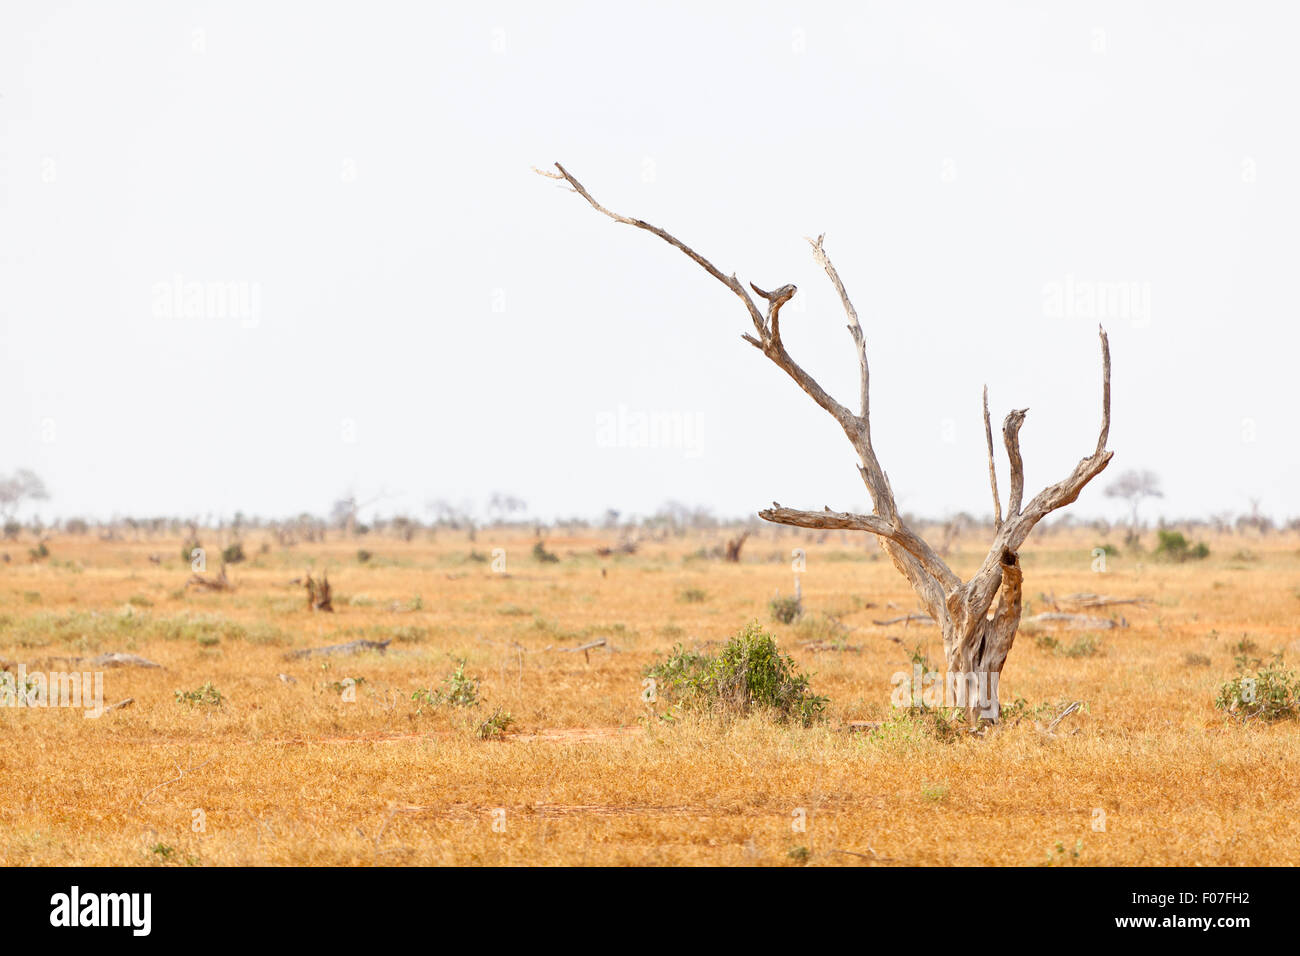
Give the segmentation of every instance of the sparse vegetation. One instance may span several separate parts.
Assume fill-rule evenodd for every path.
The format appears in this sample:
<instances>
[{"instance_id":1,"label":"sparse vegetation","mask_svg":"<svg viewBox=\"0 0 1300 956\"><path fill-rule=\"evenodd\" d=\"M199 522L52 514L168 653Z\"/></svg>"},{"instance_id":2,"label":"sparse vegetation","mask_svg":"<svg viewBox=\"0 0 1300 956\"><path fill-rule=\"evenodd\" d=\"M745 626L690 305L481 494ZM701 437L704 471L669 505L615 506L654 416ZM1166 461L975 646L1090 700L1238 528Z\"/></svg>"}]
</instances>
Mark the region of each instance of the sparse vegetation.
<instances>
[{"instance_id":1,"label":"sparse vegetation","mask_svg":"<svg viewBox=\"0 0 1300 956\"><path fill-rule=\"evenodd\" d=\"M219 707L224 703L225 699L210 680L196 690L188 691L179 690L174 691L175 702L195 707L199 706L214 707Z\"/></svg>"},{"instance_id":2,"label":"sparse vegetation","mask_svg":"<svg viewBox=\"0 0 1300 956\"><path fill-rule=\"evenodd\" d=\"M1292 671L1284 668L1280 653L1265 667L1258 661L1252 662L1254 667L1242 667L1242 673L1221 685L1215 699L1216 707L1243 721L1256 720L1267 722L1296 718L1300 713L1300 681ZM1239 667L1247 662L1238 658Z\"/></svg>"},{"instance_id":3,"label":"sparse vegetation","mask_svg":"<svg viewBox=\"0 0 1300 956\"><path fill-rule=\"evenodd\" d=\"M681 558L724 537L714 530L648 543L612 564L592 552L622 534L604 529L552 539L576 557L545 565L529 558L536 531L480 532L481 548L521 555L508 578L466 561L466 530L402 540L377 521L365 541L384 560L356 563L357 540L337 533L253 558L260 537L245 529L246 568L235 592L183 590L191 566L176 562L186 528L157 540L52 534L51 555L87 567L84 575L24 558L38 538L23 530L22 561L0 566L0 660L35 670L98 670L97 654L135 654L164 666L106 669L105 703L133 696L135 703L93 722L74 710L27 716L0 707L4 722L24 722L26 772L0 791L0 817L52 835L49 845L27 842L20 827L0 825L0 862L58 864L71 840L95 863L187 865L184 823L200 789L217 805L240 809L254 792L281 808L259 846L251 827L211 827L204 838L203 865L370 860L382 810L375 788L451 819L505 805L519 863L620 862L651 844L665 863L788 863L792 843L812 848L804 862L839 866L857 859L830 847L870 854L866 840L829 841L828 833L870 833L873 850L904 865L1011 863L1074 862L1065 830L1041 832L1067 790L1122 804L1127 837L1089 842L1087 863L1258 862L1255 849L1289 827L1285 802L1260 800L1258 766L1268 767L1278 793L1299 784L1300 740L1292 733L1296 680L1272 653L1290 645L1300 566L1295 537L1251 538L1258 560L1229 573L1237 534L1206 537L1215 554L1206 562L1159 562L1101 579L1091 568L1092 527L1055 531L1022 557L1053 578L1042 587L1059 601L1083 591L1151 601L1114 608L1128 627L1076 630L1050 623L1027 635L1003 678L1001 724L981 728L955 707L892 707L891 675L945 669L939 628L905 616L917 605L889 562L826 560L846 547L840 538L750 536L744 562L682 570ZM763 623L769 654L728 652L752 607L762 619L794 545L807 549L816 603L788 625ZM434 862L468 862L500 851L500 835L480 825L458 845L395 822L389 833ZM788 670L768 687L810 677L802 692L822 704L781 713L747 685L777 657ZM965 842L973 807L1008 805L1018 812L976 849ZM306 612L302 581L327 569L336 588L335 615ZM169 779L130 820L93 816L73 830L62 807L132 805ZM1181 810L1189 822L1179 841L1160 840L1154 822L1191 787L1199 796ZM388 650L289 660L290 652L360 641L391 642ZM582 823L539 839L542 818L519 810L550 803ZM808 835L772 826L774 809L808 809ZM61 772L69 759L104 768L91 791ZM1052 723L1077 698L1092 701L1096 712ZM291 801L302 792L337 793L337 801ZM169 859L149 851L159 841L176 849ZM218 529L200 528L194 539L217 541ZM682 599L691 587L707 592L703 602ZM607 644L583 653L569 650L603 638ZM896 798L922 812L898 815ZM141 819L159 835L138 839Z\"/></svg>"},{"instance_id":4,"label":"sparse vegetation","mask_svg":"<svg viewBox=\"0 0 1300 956\"><path fill-rule=\"evenodd\" d=\"M1158 557L1181 563L1186 561L1203 559L1209 555L1209 547L1203 542L1199 542L1194 546L1190 545L1186 538L1181 532L1162 529L1158 531L1158 543L1154 553Z\"/></svg>"},{"instance_id":5,"label":"sparse vegetation","mask_svg":"<svg viewBox=\"0 0 1300 956\"><path fill-rule=\"evenodd\" d=\"M823 718L828 699L811 693L809 675L799 673L793 658L780 653L773 638L754 621L728 641L718 656L683 650L680 645L662 661L646 669L646 675L658 681L665 694L684 708L746 715L755 710L770 712L782 720L792 720L807 726Z\"/></svg>"},{"instance_id":6,"label":"sparse vegetation","mask_svg":"<svg viewBox=\"0 0 1300 956\"><path fill-rule=\"evenodd\" d=\"M769 609L773 620L785 624L792 624L802 612L802 603L800 599L792 596L786 597L776 595L769 603Z\"/></svg>"},{"instance_id":7,"label":"sparse vegetation","mask_svg":"<svg viewBox=\"0 0 1300 956\"><path fill-rule=\"evenodd\" d=\"M499 739L515 721L511 713L498 709L479 725L476 731L476 736L480 739Z\"/></svg>"},{"instance_id":8,"label":"sparse vegetation","mask_svg":"<svg viewBox=\"0 0 1300 956\"><path fill-rule=\"evenodd\" d=\"M473 707L479 704L478 691L481 679L466 675L467 661L461 659L454 672L442 681L443 689L435 690L420 688L411 694L411 699L419 704L418 713L426 706L433 707L447 706L454 707Z\"/></svg>"}]
</instances>

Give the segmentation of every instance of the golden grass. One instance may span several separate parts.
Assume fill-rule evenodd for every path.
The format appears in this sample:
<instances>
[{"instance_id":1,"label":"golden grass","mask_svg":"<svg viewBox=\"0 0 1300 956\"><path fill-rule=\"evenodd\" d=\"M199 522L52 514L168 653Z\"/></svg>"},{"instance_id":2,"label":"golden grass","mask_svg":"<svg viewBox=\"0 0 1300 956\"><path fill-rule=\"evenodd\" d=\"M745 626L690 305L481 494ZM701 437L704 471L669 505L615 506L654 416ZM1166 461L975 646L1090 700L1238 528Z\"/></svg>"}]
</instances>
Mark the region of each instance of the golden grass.
<instances>
[{"instance_id":1,"label":"golden grass","mask_svg":"<svg viewBox=\"0 0 1300 956\"><path fill-rule=\"evenodd\" d=\"M1213 708L1215 688L1235 673L1233 644L1246 637L1268 652L1300 653L1300 542L1293 537L1209 539L1211 558L1175 566L1125 552L1101 575L1091 572L1091 533L1032 539L1022 556L1031 613L1045 609L1039 594L1090 591L1152 598L1144 607L1113 607L1131 626L1099 633L1100 652L1075 658L1048 650L1023 631L1003 675L1002 700L1088 704L1048 738L1027 721L953 744L898 729L872 736L845 732L847 721L888 718L892 673L908 670L913 645L942 661L936 627L872 624L916 606L901 576L860 537L765 533L749 542L741 565L687 557L719 536L648 542L636 556L597 560L598 538L547 539L560 564L534 562L531 538L337 541L262 552L259 533L245 541L251 560L230 569L234 593L185 592L179 540L109 541L55 536L49 561L26 564L26 545L4 544L16 560L0 567L0 660L72 670L47 659L123 650L156 660L164 669L106 669L105 702L134 697L134 705L89 721L79 710L0 708L0 865L281 864L751 864L1272 865L1300 863L1300 735L1296 724L1240 725ZM674 644L723 640L757 617L831 699L828 723L805 730L762 719L657 721L641 698L641 670ZM423 707L410 698L416 687L436 689L462 656L481 682L478 708ZM773 624L766 605L776 589L791 592L790 547L808 549L803 589L809 623ZM386 654L288 661L285 652L360 638L394 640ZM310 566L329 569L337 614L309 613L302 589L288 583ZM809 650L828 614L853 630L841 638L858 649ZM516 719L504 740L479 740L474 729L499 706ZM226 699L222 707L184 706L173 695L212 682ZM981 556L975 537L959 540L953 566L968 575ZM505 547L508 575L467 556ZM603 636L609 643L587 654L559 651ZM358 678L352 703L333 684ZM359 545L375 555L359 564Z\"/></svg>"}]
</instances>

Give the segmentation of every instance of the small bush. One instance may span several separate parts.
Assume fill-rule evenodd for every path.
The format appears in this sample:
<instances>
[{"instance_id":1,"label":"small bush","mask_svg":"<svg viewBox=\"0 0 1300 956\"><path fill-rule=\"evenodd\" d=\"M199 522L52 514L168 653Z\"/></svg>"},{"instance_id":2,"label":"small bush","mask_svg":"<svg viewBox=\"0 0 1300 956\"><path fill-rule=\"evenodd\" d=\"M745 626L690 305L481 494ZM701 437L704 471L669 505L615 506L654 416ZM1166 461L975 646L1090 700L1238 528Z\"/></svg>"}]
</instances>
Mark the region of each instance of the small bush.
<instances>
[{"instance_id":1,"label":"small bush","mask_svg":"<svg viewBox=\"0 0 1300 956\"><path fill-rule=\"evenodd\" d=\"M668 658L646 669L645 676L654 678L667 696L685 708L735 714L747 714L756 710L771 712L781 721L792 720L807 726L823 718L828 698L811 693L809 675L797 673L797 666L791 657L781 655L773 638L755 621L727 642L718 657L684 650L678 645Z\"/></svg>"},{"instance_id":2,"label":"small bush","mask_svg":"<svg viewBox=\"0 0 1300 956\"><path fill-rule=\"evenodd\" d=\"M1198 560L1207 557L1210 553L1208 547L1202 542L1192 546L1181 532L1164 530L1158 530L1158 542L1155 552L1156 556L1180 563L1190 560Z\"/></svg>"},{"instance_id":3,"label":"small bush","mask_svg":"<svg viewBox=\"0 0 1300 956\"><path fill-rule=\"evenodd\" d=\"M778 595L770 601L769 606L773 619L784 624L791 624L802 612L801 601L794 597L782 597Z\"/></svg>"},{"instance_id":4,"label":"small bush","mask_svg":"<svg viewBox=\"0 0 1300 956\"><path fill-rule=\"evenodd\" d=\"M1101 650L1101 641L1095 634L1088 633L1081 635L1069 644L1064 644L1057 638L1049 634L1040 634L1034 638L1036 646L1043 650L1071 658L1096 656Z\"/></svg>"},{"instance_id":5,"label":"small bush","mask_svg":"<svg viewBox=\"0 0 1300 956\"><path fill-rule=\"evenodd\" d=\"M1281 655L1277 655L1267 667L1258 667L1252 672L1244 672L1220 686L1214 705L1243 721L1254 719L1271 722L1283 719L1293 719L1300 715L1300 682L1291 671L1282 669Z\"/></svg>"},{"instance_id":6,"label":"small bush","mask_svg":"<svg viewBox=\"0 0 1300 956\"><path fill-rule=\"evenodd\" d=\"M680 598L683 603L704 603L707 598L707 594L704 590L697 588L690 588L681 592Z\"/></svg>"},{"instance_id":7,"label":"small bush","mask_svg":"<svg viewBox=\"0 0 1300 956\"><path fill-rule=\"evenodd\" d=\"M535 543L532 553L534 559L542 563L558 563L560 559L557 555L546 550L544 542L539 540Z\"/></svg>"},{"instance_id":8,"label":"small bush","mask_svg":"<svg viewBox=\"0 0 1300 956\"><path fill-rule=\"evenodd\" d=\"M466 661L462 659L453 673L443 680L444 690L417 689L410 698L419 703L417 713L422 712L424 706L436 707L444 705L459 707L471 707L479 705L478 690L480 682L479 678L470 677L465 673Z\"/></svg>"},{"instance_id":9,"label":"small bush","mask_svg":"<svg viewBox=\"0 0 1300 956\"><path fill-rule=\"evenodd\" d=\"M359 549L356 554L357 561L364 564L370 561L373 555L369 550L363 549Z\"/></svg>"},{"instance_id":10,"label":"small bush","mask_svg":"<svg viewBox=\"0 0 1300 956\"><path fill-rule=\"evenodd\" d=\"M246 555L242 543L237 541L223 549L221 556L223 561L228 564L237 564L246 560Z\"/></svg>"},{"instance_id":11,"label":"small bush","mask_svg":"<svg viewBox=\"0 0 1300 956\"><path fill-rule=\"evenodd\" d=\"M922 797L928 802L936 803L944 801L948 795L948 787L940 783L923 783L921 789Z\"/></svg>"},{"instance_id":12,"label":"small bush","mask_svg":"<svg viewBox=\"0 0 1300 956\"><path fill-rule=\"evenodd\" d=\"M496 739L502 736L509 727L515 722L513 716L508 712L503 712L499 708L477 728L476 735L479 739Z\"/></svg>"},{"instance_id":13,"label":"small bush","mask_svg":"<svg viewBox=\"0 0 1300 956\"><path fill-rule=\"evenodd\" d=\"M1060 653L1067 657L1077 658L1094 656L1100 652L1101 648L1100 638L1093 634L1083 634L1077 638L1070 644L1061 648Z\"/></svg>"},{"instance_id":14,"label":"small bush","mask_svg":"<svg viewBox=\"0 0 1300 956\"><path fill-rule=\"evenodd\" d=\"M176 690L174 693L176 702L187 704L192 707L197 706L207 706L220 707L224 701L223 695L217 690L210 680L197 690L189 691Z\"/></svg>"}]
</instances>

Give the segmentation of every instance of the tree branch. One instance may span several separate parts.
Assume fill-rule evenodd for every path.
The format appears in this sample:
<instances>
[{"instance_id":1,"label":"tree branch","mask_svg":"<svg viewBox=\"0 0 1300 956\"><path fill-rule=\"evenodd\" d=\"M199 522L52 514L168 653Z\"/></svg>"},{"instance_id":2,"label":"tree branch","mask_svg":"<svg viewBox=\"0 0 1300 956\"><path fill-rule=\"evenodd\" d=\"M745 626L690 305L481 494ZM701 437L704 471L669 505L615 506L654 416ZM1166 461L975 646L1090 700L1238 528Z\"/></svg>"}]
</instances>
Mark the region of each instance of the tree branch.
<instances>
[{"instance_id":1,"label":"tree branch","mask_svg":"<svg viewBox=\"0 0 1300 956\"><path fill-rule=\"evenodd\" d=\"M1106 449L1110 422L1110 357L1107 333L1099 328L1102 351L1103 379L1103 398L1102 421L1096 452L1078 462L1069 476L1038 493L1021 511L1010 510L1006 522L996 537L979 571L964 587L964 599L970 610L982 613L990 606L1001 579L1001 567L1007 555L1015 555L1038 522L1048 514L1074 502L1088 483L1107 466L1114 453ZM1008 453L1015 446L1018 458L1018 442L1008 442ZM1008 426L1016 412L1008 416ZM1020 479L1023 488L1023 473Z\"/></svg>"},{"instance_id":2,"label":"tree branch","mask_svg":"<svg viewBox=\"0 0 1300 956\"><path fill-rule=\"evenodd\" d=\"M983 389L983 414L988 456L989 475L995 510L995 531L1000 530L1002 523L1002 515L999 491L998 490L988 402L988 389L986 384Z\"/></svg>"},{"instance_id":3,"label":"tree branch","mask_svg":"<svg viewBox=\"0 0 1300 956\"><path fill-rule=\"evenodd\" d=\"M726 276L707 259L665 231L641 220L623 216L608 209L596 201L591 194L557 161L558 176L534 169L541 175L551 178L562 178L596 210L617 222L634 226L652 233L680 250L735 293L747 307L756 330L764 337L765 331L763 317L752 299L734 275Z\"/></svg>"},{"instance_id":4,"label":"tree branch","mask_svg":"<svg viewBox=\"0 0 1300 956\"><path fill-rule=\"evenodd\" d=\"M750 287L761 297L768 301L769 305L767 319L767 326L773 339L780 343L779 320L779 312L781 308L797 291L797 287L791 284L785 285L770 293L764 291L751 282Z\"/></svg>"},{"instance_id":5,"label":"tree branch","mask_svg":"<svg viewBox=\"0 0 1300 956\"><path fill-rule=\"evenodd\" d=\"M815 240L805 237L813 249L814 258L823 267L837 291L849 320L848 328L853 339L858 354L860 367L860 411L859 416L863 423L867 442L870 443L869 419L869 369L864 339L857 313L835 268L823 248L824 233Z\"/></svg>"},{"instance_id":6,"label":"tree branch","mask_svg":"<svg viewBox=\"0 0 1300 956\"><path fill-rule=\"evenodd\" d=\"M708 260L664 230L614 212L601 205L561 164L555 163L558 174L536 170L541 175L566 182L596 210L615 221L649 231L685 253L739 297L749 312L756 334L741 336L795 380L796 384L837 421L856 450L861 461L860 472L872 499L875 518L889 533L881 533L882 544L892 560L931 607L936 618L946 610L948 597L961 582L929 545L903 524L887 477L872 448L869 418L869 372L864 339L857 313L836 270L823 248L823 237L810 241L816 261L824 268L840 296L859 359L861 413L857 415L834 399L789 354L780 337L779 310L797 291L793 285L782 286L769 294L753 284L752 289L769 303L766 320L734 275L727 277Z\"/></svg>"},{"instance_id":7,"label":"tree branch","mask_svg":"<svg viewBox=\"0 0 1300 956\"><path fill-rule=\"evenodd\" d=\"M900 522L892 523L876 515L864 515L826 510L819 512L803 511L782 507L775 503L773 508L760 511L759 516L765 520L775 523L807 528L833 530L856 530L867 531L896 543L918 560L929 574L939 582L945 591L953 591L961 585L961 580L942 560L925 541Z\"/></svg>"},{"instance_id":8,"label":"tree branch","mask_svg":"<svg viewBox=\"0 0 1300 956\"><path fill-rule=\"evenodd\" d=\"M1023 461L1019 446L1018 433L1023 423L1028 409L1010 411L1004 421L1003 430L1004 440L1010 463L1010 488L1008 506L1008 517L1012 518L1020 513L1023 497L1024 484Z\"/></svg>"}]
</instances>

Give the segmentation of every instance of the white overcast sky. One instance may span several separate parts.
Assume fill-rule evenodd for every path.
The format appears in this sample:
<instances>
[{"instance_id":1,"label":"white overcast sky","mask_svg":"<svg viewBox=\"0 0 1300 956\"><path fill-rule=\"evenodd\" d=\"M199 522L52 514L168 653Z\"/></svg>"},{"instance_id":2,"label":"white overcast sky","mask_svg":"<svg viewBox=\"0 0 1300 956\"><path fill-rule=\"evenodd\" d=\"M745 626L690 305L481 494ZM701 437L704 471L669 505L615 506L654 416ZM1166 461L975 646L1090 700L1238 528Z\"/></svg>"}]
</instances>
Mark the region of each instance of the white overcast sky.
<instances>
[{"instance_id":1,"label":"white overcast sky","mask_svg":"<svg viewBox=\"0 0 1300 956\"><path fill-rule=\"evenodd\" d=\"M1031 408L1022 435L1030 494L1061 477L1095 445L1100 405L1099 317L1113 347L1113 463L1073 508L1078 517L1124 513L1102 490L1123 469L1156 470L1167 494L1146 513L1191 516L1247 511L1253 498L1274 518L1300 514L1297 380L1300 153L1296 8L1285 3L900 4L6 3L0 9L0 335L0 473L27 466L47 479L43 516L323 512L348 490L419 517L433 497L481 506L494 490L519 495L537 516L651 511L668 498L738 516L768 505L866 509L852 451L833 421L741 337L749 318L727 289L656 237L609 221L529 168L561 161L608 207L661 225L746 282L800 286L783 324L789 350L841 400L853 401L857 368L837 298L801 236L822 234L860 313L871 351L875 443L903 509L927 515L991 512L979 399L987 381L996 425L1011 407ZM213 294L230 284L250 297L247 316L223 315ZM653 418L670 429L642 434L637 422ZM1129 292L1098 307L1095 293Z\"/></svg>"}]
</instances>

